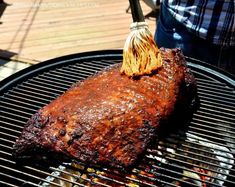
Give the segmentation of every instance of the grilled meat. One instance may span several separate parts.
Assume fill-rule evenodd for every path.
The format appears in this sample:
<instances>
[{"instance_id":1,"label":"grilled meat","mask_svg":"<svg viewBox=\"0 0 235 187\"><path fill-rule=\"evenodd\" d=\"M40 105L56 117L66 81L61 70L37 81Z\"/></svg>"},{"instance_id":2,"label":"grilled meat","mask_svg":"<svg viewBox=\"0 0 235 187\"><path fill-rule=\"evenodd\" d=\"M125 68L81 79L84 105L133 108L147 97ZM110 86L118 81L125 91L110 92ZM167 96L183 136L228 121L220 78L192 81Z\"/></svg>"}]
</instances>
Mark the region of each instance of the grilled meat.
<instances>
[{"instance_id":1,"label":"grilled meat","mask_svg":"<svg viewBox=\"0 0 235 187\"><path fill-rule=\"evenodd\" d=\"M34 154L38 150L48 150L49 152L60 153L83 162L102 165L106 165L123 168L134 164L139 157L144 152L151 141L155 136L160 126L179 109L187 108L196 95L196 88L194 78L186 66L184 57L179 49L160 49L163 62L163 67L156 73L150 76L142 76L137 79L131 79L119 73L120 64L112 66L95 75L75 84L74 86L49 104L38 111L28 122L21 135L17 140L14 146L14 156L19 157L29 154Z\"/></svg>"}]
</instances>

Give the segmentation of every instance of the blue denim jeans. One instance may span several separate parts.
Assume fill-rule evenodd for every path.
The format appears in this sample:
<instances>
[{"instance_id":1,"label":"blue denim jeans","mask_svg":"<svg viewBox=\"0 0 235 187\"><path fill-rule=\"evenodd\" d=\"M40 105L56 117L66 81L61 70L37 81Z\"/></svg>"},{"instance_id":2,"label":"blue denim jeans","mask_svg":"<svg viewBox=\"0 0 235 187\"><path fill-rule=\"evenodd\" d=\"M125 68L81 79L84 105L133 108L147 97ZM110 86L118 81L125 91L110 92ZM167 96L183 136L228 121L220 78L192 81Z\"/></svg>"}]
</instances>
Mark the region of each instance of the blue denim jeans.
<instances>
[{"instance_id":1,"label":"blue denim jeans","mask_svg":"<svg viewBox=\"0 0 235 187\"><path fill-rule=\"evenodd\" d=\"M155 40L158 46L158 47L175 48L181 48L185 56L194 57L192 58L198 59L218 67L227 71L235 75L235 46L230 47L215 45L210 43L206 40L198 37L192 33L183 25L176 20L169 12L166 7L162 4L161 8L161 12L157 23L157 27L155 35Z\"/></svg>"}]
</instances>

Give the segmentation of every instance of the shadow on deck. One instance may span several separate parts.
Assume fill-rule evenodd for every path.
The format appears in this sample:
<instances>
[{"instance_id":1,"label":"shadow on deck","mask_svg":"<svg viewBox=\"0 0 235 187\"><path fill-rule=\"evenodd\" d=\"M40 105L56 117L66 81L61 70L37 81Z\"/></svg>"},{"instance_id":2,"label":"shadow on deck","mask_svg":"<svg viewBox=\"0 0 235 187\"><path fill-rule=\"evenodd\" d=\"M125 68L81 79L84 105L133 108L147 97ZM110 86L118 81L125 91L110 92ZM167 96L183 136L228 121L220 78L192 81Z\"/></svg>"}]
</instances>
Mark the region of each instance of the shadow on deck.
<instances>
[{"instance_id":1,"label":"shadow on deck","mask_svg":"<svg viewBox=\"0 0 235 187\"><path fill-rule=\"evenodd\" d=\"M5 10L8 5L9 4L7 4L2 0L0 0L0 24L2 24L1 19L2 16Z\"/></svg>"}]
</instances>

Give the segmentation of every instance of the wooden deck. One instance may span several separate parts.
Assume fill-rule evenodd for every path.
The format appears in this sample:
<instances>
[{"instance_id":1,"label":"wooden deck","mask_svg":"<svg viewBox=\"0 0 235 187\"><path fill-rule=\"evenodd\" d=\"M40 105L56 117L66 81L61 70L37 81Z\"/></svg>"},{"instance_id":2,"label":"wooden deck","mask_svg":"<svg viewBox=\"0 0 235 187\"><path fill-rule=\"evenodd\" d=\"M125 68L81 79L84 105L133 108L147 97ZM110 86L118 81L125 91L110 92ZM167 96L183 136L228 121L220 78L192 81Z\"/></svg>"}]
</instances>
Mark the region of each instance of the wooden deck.
<instances>
[{"instance_id":1,"label":"wooden deck","mask_svg":"<svg viewBox=\"0 0 235 187\"><path fill-rule=\"evenodd\" d=\"M69 54L90 51L108 49L121 49L129 32L129 26L132 20L130 13L124 12L128 6L128 0L67 0L63 1L59 0L5 0L8 5L3 12L0 18L0 57L1 61L0 66L0 77L4 77L2 69L6 66L11 70L13 62L17 64L13 67L18 70L17 63L23 63L28 65L38 63L45 60ZM155 19L148 19L147 21L151 30L154 34L155 26ZM144 13L147 13L151 10L141 1ZM6 65L10 60L10 68ZM9 75L9 73L4 74Z\"/></svg>"}]
</instances>

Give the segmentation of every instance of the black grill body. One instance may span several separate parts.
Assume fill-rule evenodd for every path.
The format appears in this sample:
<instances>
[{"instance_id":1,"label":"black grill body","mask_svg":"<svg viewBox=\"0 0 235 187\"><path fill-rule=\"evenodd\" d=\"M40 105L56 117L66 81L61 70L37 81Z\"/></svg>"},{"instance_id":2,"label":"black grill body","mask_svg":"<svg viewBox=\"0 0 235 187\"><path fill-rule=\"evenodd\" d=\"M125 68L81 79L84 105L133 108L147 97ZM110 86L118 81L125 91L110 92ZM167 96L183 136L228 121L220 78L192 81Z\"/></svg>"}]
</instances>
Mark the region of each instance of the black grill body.
<instances>
[{"instance_id":1,"label":"black grill body","mask_svg":"<svg viewBox=\"0 0 235 187\"><path fill-rule=\"evenodd\" d=\"M167 134L166 136L157 138L154 144L147 151L140 164L130 171L126 172L93 166L89 166L83 163L59 163L52 160L47 160L30 164L28 163L20 164L15 161L11 155L12 147L16 139L20 134L28 119L40 108L47 104L65 91L76 82L84 79L108 66L122 61L122 50L110 50L106 51L89 52L71 55L54 59L32 66L13 75L4 80L0 84L0 185L3 186L235 186L235 167L234 167L235 155L235 78L231 75L205 63L190 58L186 58L188 65L192 70L196 78L198 87L198 93L200 101L200 107L193 115L186 128L177 130L176 132Z\"/></svg>"}]
</instances>

